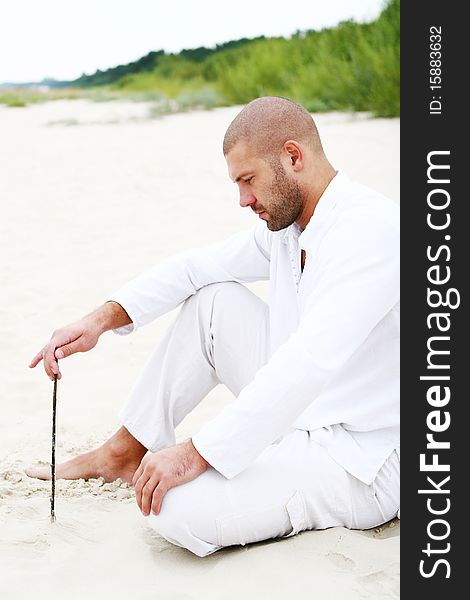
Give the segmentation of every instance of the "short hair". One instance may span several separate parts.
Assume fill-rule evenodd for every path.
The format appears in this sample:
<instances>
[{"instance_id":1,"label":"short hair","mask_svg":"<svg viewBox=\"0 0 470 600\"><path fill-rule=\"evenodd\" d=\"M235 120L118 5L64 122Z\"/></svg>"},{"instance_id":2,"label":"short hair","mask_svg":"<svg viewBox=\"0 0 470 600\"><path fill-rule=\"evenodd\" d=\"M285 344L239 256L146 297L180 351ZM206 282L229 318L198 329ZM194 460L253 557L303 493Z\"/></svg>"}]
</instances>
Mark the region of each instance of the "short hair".
<instances>
[{"instance_id":1,"label":"short hair","mask_svg":"<svg viewBox=\"0 0 470 600\"><path fill-rule=\"evenodd\" d=\"M275 96L266 96L254 100L247 104L229 125L223 140L223 152L225 156L241 141L245 142L260 158L270 159L278 157L285 142L289 139L307 144L314 152L323 152L320 138L312 116L303 106L287 98Z\"/></svg>"}]
</instances>

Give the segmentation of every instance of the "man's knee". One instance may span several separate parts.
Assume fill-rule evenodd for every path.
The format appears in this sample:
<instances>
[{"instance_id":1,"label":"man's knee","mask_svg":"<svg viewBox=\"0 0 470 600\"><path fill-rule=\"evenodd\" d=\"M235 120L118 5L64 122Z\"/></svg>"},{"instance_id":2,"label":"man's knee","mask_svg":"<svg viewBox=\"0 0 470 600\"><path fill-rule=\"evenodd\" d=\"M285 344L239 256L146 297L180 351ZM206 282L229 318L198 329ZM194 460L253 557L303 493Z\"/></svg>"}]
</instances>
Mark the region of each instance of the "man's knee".
<instances>
[{"instance_id":1,"label":"man's knee","mask_svg":"<svg viewBox=\"0 0 470 600\"><path fill-rule=\"evenodd\" d=\"M251 291L242 284L231 281L208 284L202 287L193 295L186 300L183 306L183 313L187 311L191 312L195 310L198 316L199 321L205 331L213 327L213 320L218 318L220 314L229 313L233 315L235 311L246 305L250 300Z\"/></svg>"},{"instance_id":2,"label":"man's knee","mask_svg":"<svg viewBox=\"0 0 470 600\"><path fill-rule=\"evenodd\" d=\"M226 282L217 282L206 285L200 288L193 297L203 301L208 301L212 302L220 300L229 301L233 298L238 298L245 295L249 295L252 293L243 284L232 281L228 281Z\"/></svg>"},{"instance_id":3,"label":"man's knee","mask_svg":"<svg viewBox=\"0 0 470 600\"><path fill-rule=\"evenodd\" d=\"M217 544L217 536L215 520L202 502L196 503L188 491L186 485L171 489L165 496L160 513L157 515L151 514L147 517L149 525L161 536L173 544L186 549L201 557L207 556L220 548Z\"/></svg>"}]
</instances>

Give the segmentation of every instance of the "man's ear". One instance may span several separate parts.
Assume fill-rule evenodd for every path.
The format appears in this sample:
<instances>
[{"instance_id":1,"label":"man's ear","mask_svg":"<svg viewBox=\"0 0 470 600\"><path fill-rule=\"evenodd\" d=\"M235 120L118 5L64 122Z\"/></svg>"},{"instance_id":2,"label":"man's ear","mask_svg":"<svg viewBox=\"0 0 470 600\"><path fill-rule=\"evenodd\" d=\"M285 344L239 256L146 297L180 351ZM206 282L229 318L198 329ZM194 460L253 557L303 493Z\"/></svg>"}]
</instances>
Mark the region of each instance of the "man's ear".
<instances>
[{"instance_id":1,"label":"man's ear","mask_svg":"<svg viewBox=\"0 0 470 600\"><path fill-rule=\"evenodd\" d=\"M294 172L298 172L302 170L304 165L304 153L302 148L298 142L291 140L289 140L284 143L283 147L283 151L288 158L292 169Z\"/></svg>"}]
</instances>

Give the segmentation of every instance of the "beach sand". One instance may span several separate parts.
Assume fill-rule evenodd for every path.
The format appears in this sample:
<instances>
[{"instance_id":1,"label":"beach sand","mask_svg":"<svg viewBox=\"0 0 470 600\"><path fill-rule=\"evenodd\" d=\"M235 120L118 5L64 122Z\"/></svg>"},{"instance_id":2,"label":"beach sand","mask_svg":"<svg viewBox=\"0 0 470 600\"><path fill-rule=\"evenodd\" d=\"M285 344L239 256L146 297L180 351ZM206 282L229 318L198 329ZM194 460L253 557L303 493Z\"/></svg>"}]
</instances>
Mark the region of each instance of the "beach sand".
<instances>
[{"instance_id":1,"label":"beach sand","mask_svg":"<svg viewBox=\"0 0 470 600\"><path fill-rule=\"evenodd\" d=\"M132 488L118 481L107 485L102 480L57 482L56 524L49 523L49 483L28 478L22 470L30 463L50 460L52 385L40 366L29 371L28 362L57 328L91 311L126 281L173 252L214 242L255 223L256 216L238 206L237 187L229 180L221 146L224 131L239 109L230 108L148 118L149 105L142 103L92 103L80 100L54 102L17 109L0 107L1 245L0 353L2 416L0 428L0 599L15 600L33 596L35 600L121 598L179 600L217 600L310 597L321 599L398 598L399 556L399 521L365 533L341 528L303 533L292 538L227 549L202 559L170 544L148 529L138 510ZM174 311L126 338L106 333L92 352L73 356L60 364L63 374L58 391L57 462L101 444L119 425L116 415L148 355L174 316ZM399 185L399 120L368 119L365 115L331 114L317 115L316 119L331 164L398 201ZM232 399L229 392L219 385L178 428L178 441L188 437ZM249 286L266 300L266 283Z\"/></svg>"}]
</instances>

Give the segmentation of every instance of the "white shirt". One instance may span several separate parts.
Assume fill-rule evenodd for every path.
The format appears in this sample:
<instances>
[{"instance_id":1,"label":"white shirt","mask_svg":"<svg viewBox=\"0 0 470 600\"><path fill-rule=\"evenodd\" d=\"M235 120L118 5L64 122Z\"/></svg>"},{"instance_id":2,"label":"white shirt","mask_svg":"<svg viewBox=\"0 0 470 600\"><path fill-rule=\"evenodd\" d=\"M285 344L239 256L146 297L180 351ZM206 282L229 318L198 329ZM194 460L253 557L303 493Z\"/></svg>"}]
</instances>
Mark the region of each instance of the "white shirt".
<instances>
[{"instance_id":1,"label":"white shirt","mask_svg":"<svg viewBox=\"0 0 470 600\"><path fill-rule=\"evenodd\" d=\"M250 230L237 233L222 243L181 253L163 261L113 294L108 298L122 304L133 324L114 330L121 334L132 331L174 308L204 285L226 281L248 282L270 279L270 317L271 355L268 363L258 371L253 381L242 390L238 398L207 424L192 438L195 447L210 464L229 479L243 470L268 446L293 427L310 431L313 438L326 448L332 458L358 479L370 484L389 454L399 447L399 211L397 205L377 192L350 180L341 171L332 180L321 197L304 232L295 224L277 232L270 232L263 221ZM301 273L301 248L306 252L305 267Z\"/></svg>"}]
</instances>

